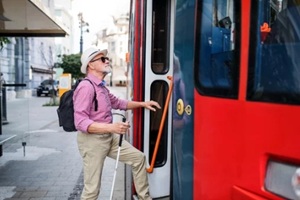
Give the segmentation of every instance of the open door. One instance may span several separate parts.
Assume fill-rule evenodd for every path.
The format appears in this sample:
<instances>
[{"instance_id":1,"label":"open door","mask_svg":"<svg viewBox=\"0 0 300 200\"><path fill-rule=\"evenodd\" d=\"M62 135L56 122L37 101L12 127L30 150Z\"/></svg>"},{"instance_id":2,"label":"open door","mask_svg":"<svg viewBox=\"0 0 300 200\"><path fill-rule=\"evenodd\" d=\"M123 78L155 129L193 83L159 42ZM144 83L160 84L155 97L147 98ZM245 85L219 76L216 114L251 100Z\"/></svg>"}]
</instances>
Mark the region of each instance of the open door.
<instances>
[{"instance_id":1,"label":"open door","mask_svg":"<svg viewBox=\"0 0 300 200\"><path fill-rule=\"evenodd\" d=\"M149 110L145 110L144 117L144 129L143 150L147 158L149 164L154 164L153 169L148 169L150 186L150 193L153 198L167 197L170 193L170 184L171 148L171 142L172 102L166 104L171 82L167 77L173 74L173 47L173 34L174 4L175 2L171 0L164 1L158 0L147 1L145 55L145 83L144 87L145 95L145 100L156 100L162 107L162 109L155 112L150 112ZM162 117L166 106L167 108L163 125L156 156L153 154L157 141Z\"/></svg>"}]
</instances>

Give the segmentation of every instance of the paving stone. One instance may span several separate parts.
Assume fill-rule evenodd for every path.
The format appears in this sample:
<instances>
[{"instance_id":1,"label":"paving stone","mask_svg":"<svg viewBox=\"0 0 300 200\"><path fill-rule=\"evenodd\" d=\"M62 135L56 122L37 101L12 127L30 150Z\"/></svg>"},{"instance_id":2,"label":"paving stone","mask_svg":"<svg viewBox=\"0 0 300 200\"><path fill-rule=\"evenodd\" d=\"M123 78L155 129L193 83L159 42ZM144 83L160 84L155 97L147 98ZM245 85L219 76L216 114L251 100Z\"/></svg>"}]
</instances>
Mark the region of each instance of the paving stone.
<instances>
[{"instance_id":1,"label":"paving stone","mask_svg":"<svg viewBox=\"0 0 300 200\"><path fill-rule=\"evenodd\" d=\"M49 100L49 98L41 98L33 97L29 99L19 99L7 103L7 118L9 123L3 126L3 134L14 134L18 136L3 146L3 155L0 159L0 200L80 200L80 196L83 188L82 160L78 152L76 134L64 132L58 123L56 111L57 107L47 107L41 106ZM98 199L104 200L109 199L115 164L115 160L107 158L105 162L103 176L103 181L102 185L107 185L107 188L102 187L100 195ZM113 199L119 200L124 198L124 165L119 163ZM24 148L21 143L26 141L25 152L24 157Z\"/></svg>"}]
</instances>

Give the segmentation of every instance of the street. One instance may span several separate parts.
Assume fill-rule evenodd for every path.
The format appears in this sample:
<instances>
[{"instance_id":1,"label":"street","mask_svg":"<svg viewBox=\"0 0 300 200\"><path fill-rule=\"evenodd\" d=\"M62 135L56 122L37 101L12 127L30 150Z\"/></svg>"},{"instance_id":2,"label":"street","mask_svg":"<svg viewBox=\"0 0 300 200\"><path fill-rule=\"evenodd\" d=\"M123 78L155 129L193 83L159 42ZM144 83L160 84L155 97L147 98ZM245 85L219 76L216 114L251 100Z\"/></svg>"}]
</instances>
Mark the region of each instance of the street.
<instances>
[{"instance_id":1,"label":"street","mask_svg":"<svg viewBox=\"0 0 300 200\"><path fill-rule=\"evenodd\" d=\"M15 135L17 136L3 145L3 155L0 159L0 200L75 200L79 200L82 189L83 179L81 158L77 149L76 132L64 132L62 128L58 126L58 120L56 112L57 106L42 106L50 102L50 97L33 97L26 99L18 99L7 102L7 118L8 124L2 126L2 135ZM99 199L109 199L114 171L115 161L107 157L103 172L101 190ZM118 200L124 199L124 165L119 163L113 199ZM118 95L124 97L123 91Z\"/></svg>"}]
</instances>

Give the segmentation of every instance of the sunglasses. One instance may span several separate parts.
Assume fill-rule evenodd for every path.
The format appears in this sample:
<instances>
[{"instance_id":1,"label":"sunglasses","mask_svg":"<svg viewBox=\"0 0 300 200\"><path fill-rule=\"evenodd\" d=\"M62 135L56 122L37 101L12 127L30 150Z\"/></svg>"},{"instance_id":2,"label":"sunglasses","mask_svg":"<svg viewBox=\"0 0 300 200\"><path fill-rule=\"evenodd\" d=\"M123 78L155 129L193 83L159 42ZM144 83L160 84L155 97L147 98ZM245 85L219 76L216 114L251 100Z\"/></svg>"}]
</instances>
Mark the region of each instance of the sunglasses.
<instances>
[{"instance_id":1,"label":"sunglasses","mask_svg":"<svg viewBox=\"0 0 300 200\"><path fill-rule=\"evenodd\" d=\"M107 62L105 61L110 59L107 57L100 57L100 58L93 60L89 61L92 62L94 62L100 60L104 63Z\"/></svg>"}]
</instances>

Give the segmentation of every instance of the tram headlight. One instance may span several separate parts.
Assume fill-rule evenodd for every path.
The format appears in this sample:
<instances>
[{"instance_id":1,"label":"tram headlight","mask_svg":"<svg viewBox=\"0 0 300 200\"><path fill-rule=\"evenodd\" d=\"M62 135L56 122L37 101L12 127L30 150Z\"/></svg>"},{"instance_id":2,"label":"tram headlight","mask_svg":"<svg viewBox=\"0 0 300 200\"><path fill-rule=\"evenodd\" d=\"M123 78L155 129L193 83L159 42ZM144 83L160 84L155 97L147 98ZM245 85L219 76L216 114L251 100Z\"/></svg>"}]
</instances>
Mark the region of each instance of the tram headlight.
<instances>
[{"instance_id":1,"label":"tram headlight","mask_svg":"<svg viewBox=\"0 0 300 200\"><path fill-rule=\"evenodd\" d=\"M295 193L299 200L300 198L300 168L298 168L295 172L292 178L292 185Z\"/></svg>"},{"instance_id":2,"label":"tram headlight","mask_svg":"<svg viewBox=\"0 0 300 200\"><path fill-rule=\"evenodd\" d=\"M268 163L266 175L265 180L265 187L267 191L288 199L300 200L300 167L298 166L292 165L285 163L281 163L274 161L269 161Z\"/></svg>"}]
</instances>

